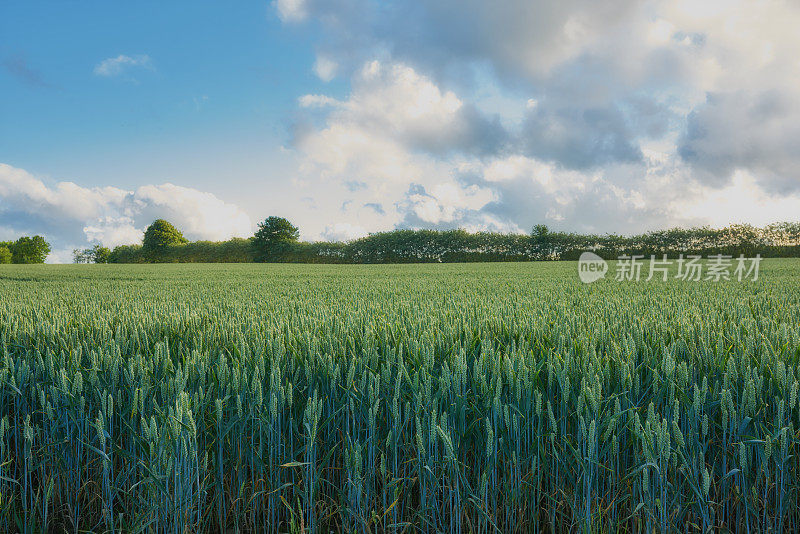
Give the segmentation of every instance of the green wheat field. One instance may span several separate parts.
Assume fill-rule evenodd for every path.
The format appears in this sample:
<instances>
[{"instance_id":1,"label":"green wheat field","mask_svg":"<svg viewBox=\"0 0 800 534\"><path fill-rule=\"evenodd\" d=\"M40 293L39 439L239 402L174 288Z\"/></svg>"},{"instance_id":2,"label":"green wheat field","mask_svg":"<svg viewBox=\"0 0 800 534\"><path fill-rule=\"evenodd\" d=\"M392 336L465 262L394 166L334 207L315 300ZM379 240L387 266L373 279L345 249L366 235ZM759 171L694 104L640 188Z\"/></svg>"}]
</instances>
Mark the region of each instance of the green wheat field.
<instances>
[{"instance_id":1,"label":"green wheat field","mask_svg":"<svg viewBox=\"0 0 800 534\"><path fill-rule=\"evenodd\" d=\"M575 262L423 265L162 265L0 266L0 525L17 532L382 532L681 531L787 532L800 530L800 407L798 403L800 344L800 260L764 260L758 281L687 282L675 281L580 283Z\"/></svg>"}]
</instances>

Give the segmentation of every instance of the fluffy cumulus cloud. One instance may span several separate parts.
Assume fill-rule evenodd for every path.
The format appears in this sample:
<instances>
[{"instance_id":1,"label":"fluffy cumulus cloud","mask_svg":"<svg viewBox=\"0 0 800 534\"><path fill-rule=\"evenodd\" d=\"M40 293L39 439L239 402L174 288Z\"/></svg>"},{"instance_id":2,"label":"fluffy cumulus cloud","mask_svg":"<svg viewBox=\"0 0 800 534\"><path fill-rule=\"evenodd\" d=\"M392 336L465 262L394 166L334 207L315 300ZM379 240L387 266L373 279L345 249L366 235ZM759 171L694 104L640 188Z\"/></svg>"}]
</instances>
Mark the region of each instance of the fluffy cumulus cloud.
<instances>
[{"instance_id":1,"label":"fluffy cumulus cloud","mask_svg":"<svg viewBox=\"0 0 800 534\"><path fill-rule=\"evenodd\" d=\"M6 164L0 164L0 240L35 234L45 235L52 244L56 255L51 259L68 261L70 249L97 242L109 247L141 242L143 231L154 219L163 218L170 220L190 239L223 240L234 236L247 237L253 233L250 217L236 206L223 201L212 194L171 184L151 185L142 186L134 190L125 190L113 187L87 188L68 182L49 184L25 171Z\"/></svg>"},{"instance_id":2,"label":"fluffy cumulus cloud","mask_svg":"<svg viewBox=\"0 0 800 534\"><path fill-rule=\"evenodd\" d=\"M399 225L409 225L412 217L422 224L444 225L457 222L465 214L479 210L495 198L492 191L477 185L462 184L455 168L474 159L501 153L508 137L498 118L483 113L472 104L463 102L453 91L444 91L432 80L405 64L372 60L364 64L353 76L351 93L347 99L339 100L323 95L305 95L299 98L299 106L309 114L306 122L296 128L293 147L301 156L297 185L315 199L316 215L327 206L336 205L337 209L328 220L340 220L341 224L315 226L315 220L302 221L307 235L328 238L350 238Z\"/></svg>"},{"instance_id":3,"label":"fluffy cumulus cloud","mask_svg":"<svg viewBox=\"0 0 800 534\"><path fill-rule=\"evenodd\" d=\"M304 225L310 234L326 238L347 239L390 227L427 227L514 232L527 231L534 223L543 222L594 231L627 231L649 229L652 220L678 220L664 201L675 198L686 183L686 174L677 172L675 155L625 143L614 129L596 142L576 128L553 127L551 131L537 131L538 145L530 141L539 103L520 102L518 124L507 129L496 115L488 114L404 63L371 60L353 74L351 95L343 101L324 95L303 95L298 104L312 116L297 129L293 146L300 155L298 186L306 189L317 210L329 203L341 206L331 217L344 221L340 225L315 227L312 219ZM609 118L599 111L576 117L574 121L615 123L616 115ZM633 120L623 116L618 119L624 131ZM358 227L358 232L341 231Z\"/></svg>"},{"instance_id":4,"label":"fluffy cumulus cloud","mask_svg":"<svg viewBox=\"0 0 800 534\"><path fill-rule=\"evenodd\" d=\"M522 0L491 4L477 0L387 4L370 0L277 0L275 6L283 21L321 27L315 71L322 80L350 79L350 93L344 98L323 94L299 95L300 115L290 148L299 159L295 183L326 215L362 232L397 227L457 227L525 232L538 221L573 230L631 232L679 224L762 222L774 204L773 216L791 218L800 193L800 117L799 4L788 0L711 2L680 0L622 0L615 2ZM307 218L310 236L353 236ZM752 204L737 201L749 197Z\"/></svg>"},{"instance_id":5,"label":"fluffy cumulus cloud","mask_svg":"<svg viewBox=\"0 0 800 534\"><path fill-rule=\"evenodd\" d=\"M338 101L324 95L305 95L298 100L303 107L330 107L328 122L332 125L339 125L358 130L370 136L379 136L412 150L421 150L442 154L459 150L480 153L495 151L505 141L505 133L498 119L485 116L471 104L463 102L454 92L441 90L434 82L407 65L374 60L366 63L354 76L352 93L347 101Z\"/></svg>"}]
</instances>

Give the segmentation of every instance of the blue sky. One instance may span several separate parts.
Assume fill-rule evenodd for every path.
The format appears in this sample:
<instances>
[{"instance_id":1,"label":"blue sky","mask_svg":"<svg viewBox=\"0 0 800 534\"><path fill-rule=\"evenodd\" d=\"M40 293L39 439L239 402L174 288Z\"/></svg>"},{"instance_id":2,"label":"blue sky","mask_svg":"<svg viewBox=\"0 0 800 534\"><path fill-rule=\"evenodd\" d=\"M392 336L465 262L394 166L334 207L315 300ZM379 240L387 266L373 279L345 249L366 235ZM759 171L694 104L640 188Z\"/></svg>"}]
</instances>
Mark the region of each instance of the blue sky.
<instances>
[{"instance_id":1,"label":"blue sky","mask_svg":"<svg viewBox=\"0 0 800 534\"><path fill-rule=\"evenodd\" d=\"M262 195L270 190L265 178L280 161L280 147L285 144L297 94L326 85L311 72L314 59L313 27L284 29L274 9L263 2L238 2L222 7L216 2L166 3L24 2L4 4L0 21L0 53L6 68L0 70L2 128L0 142L4 162L43 177L73 181L87 187L119 184L129 188L169 180L225 195L229 184L219 181L220 174L235 172L238 183ZM101 77L93 72L100 61L121 56L148 58L144 65L121 66L119 74Z\"/></svg>"},{"instance_id":2,"label":"blue sky","mask_svg":"<svg viewBox=\"0 0 800 534\"><path fill-rule=\"evenodd\" d=\"M515 0L492 6L479 0L414 2L355 0L276 0L272 2L4 2L0 8L0 240L30 233L44 234L54 245L53 262L67 259L72 248L100 242L110 246L138 241L145 226L156 216L173 220L191 239L220 239L252 233L257 221L277 213L299 224L304 239L348 239L379 230L417 227L526 232L537 222L564 230L629 233L677 225L765 223L796 218L800 204L800 66L799 7L793 2L622 0L618 2Z\"/></svg>"}]
</instances>

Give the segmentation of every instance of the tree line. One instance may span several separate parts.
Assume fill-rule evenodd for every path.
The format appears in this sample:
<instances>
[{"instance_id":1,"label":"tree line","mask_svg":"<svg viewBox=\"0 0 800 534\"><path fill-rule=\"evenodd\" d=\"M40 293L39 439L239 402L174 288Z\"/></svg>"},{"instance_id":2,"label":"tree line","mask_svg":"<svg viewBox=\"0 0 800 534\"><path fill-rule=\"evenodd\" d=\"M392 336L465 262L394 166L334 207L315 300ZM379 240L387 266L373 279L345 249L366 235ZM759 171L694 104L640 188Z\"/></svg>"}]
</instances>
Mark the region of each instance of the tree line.
<instances>
[{"instance_id":1,"label":"tree line","mask_svg":"<svg viewBox=\"0 0 800 534\"><path fill-rule=\"evenodd\" d=\"M0 241L0 264L31 264L44 263L51 250L49 243L41 236L36 235L31 237L27 236L21 237L15 241Z\"/></svg>"},{"instance_id":2,"label":"tree line","mask_svg":"<svg viewBox=\"0 0 800 534\"><path fill-rule=\"evenodd\" d=\"M402 263L527 261L548 260L576 260L582 252L589 250L606 259L614 259L621 255L663 256L676 257L681 254L706 256L720 254L733 256L800 257L800 223L777 223L762 228L738 224L719 229L705 227L685 229L679 228L649 232L632 236L588 234L550 231L545 225L536 225L530 234L509 234L486 232L471 233L464 230L397 230L377 233L347 242L300 242L298 229L283 217L269 217L259 225L256 234L248 239L237 238L221 242L201 241L189 242L178 229L165 220L156 220L146 231L141 245L118 246L106 256L109 263L135 263L184 262L211 263L274 262L297 263Z\"/></svg>"},{"instance_id":3,"label":"tree line","mask_svg":"<svg viewBox=\"0 0 800 534\"><path fill-rule=\"evenodd\" d=\"M83 263L109 263L109 259L111 254L111 250L101 245L94 245L93 247L84 249L73 249L73 262L78 264Z\"/></svg>"}]
</instances>

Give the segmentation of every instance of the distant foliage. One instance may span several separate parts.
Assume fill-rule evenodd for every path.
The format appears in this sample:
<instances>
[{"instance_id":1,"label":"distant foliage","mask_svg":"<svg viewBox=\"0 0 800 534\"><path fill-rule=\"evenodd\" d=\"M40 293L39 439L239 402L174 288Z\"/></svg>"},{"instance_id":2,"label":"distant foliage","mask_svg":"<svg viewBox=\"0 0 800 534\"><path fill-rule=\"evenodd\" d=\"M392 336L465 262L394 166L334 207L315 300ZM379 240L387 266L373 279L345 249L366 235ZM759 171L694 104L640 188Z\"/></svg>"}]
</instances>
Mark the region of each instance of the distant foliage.
<instances>
[{"instance_id":1,"label":"distant foliage","mask_svg":"<svg viewBox=\"0 0 800 534\"><path fill-rule=\"evenodd\" d=\"M432 230L399 230L377 233L345 243L335 242L298 242L298 229L285 219L271 217L259 225L259 230L251 240L250 251L243 251L243 240L232 240L224 243L196 242L195 246L171 245L161 248L154 260L140 247L117 247L110 258L110 262L131 263L154 261L179 262L244 262L248 261L294 263L436 263L559 260L575 260L583 251L590 250L609 260L624 254L670 256L695 254L705 256L717 254L771 257L800 257L800 223L780 223L761 228L745 225L734 225L720 229L702 228L666 230L631 236L605 235L590 235L551 231L544 225L537 225L530 235L481 232L471 233L461 230L436 231Z\"/></svg>"},{"instance_id":2,"label":"distant foliage","mask_svg":"<svg viewBox=\"0 0 800 534\"><path fill-rule=\"evenodd\" d=\"M31 264L44 263L51 250L49 243L41 236L37 235L32 237L21 237L15 241L0 242L0 263L8 263L7 256L2 249L7 249L11 254L11 259L10 263L21 264Z\"/></svg>"},{"instance_id":3,"label":"distant foliage","mask_svg":"<svg viewBox=\"0 0 800 534\"><path fill-rule=\"evenodd\" d=\"M227 241L221 242L199 241L177 246L170 246L163 249L162 261L173 263L236 263L253 262L253 257L249 240L240 238L234 238Z\"/></svg>"},{"instance_id":4,"label":"distant foliage","mask_svg":"<svg viewBox=\"0 0 800 534\"><path fill-rule=\"evenodd\" d=\"M180 245L173 245L164 247L159 251L157 261L163 263L245 263L254 261L252 248L249 239L234 238L230 240L222 242L198 241ZM109 263L147 263L152 261L141 245L116 246L109 256Z\"/></svg>"},{"instance_id":5,"label":"distant foliage","mask_svg":"<svg viewBox=\"0 0 800 534\"><path fill-rule=\"evenodd\" d=\"M113 249L109 257L109 263L147 263L147 262L142 245L120 245Z\"/></svg>"},{"instance_id":6,"label":"distant foliage","mask_svg":"<svg viewBox=\"0 0 800 534\"><path fill-rule=\"evenodd\" d=\"M9 247L5 245L0 245L0 264L11 264L13 256L11 251Z\"/></svg>"},{"instance_id":7,"label":"distant foliage","mask_svg":"<svg viewBox=\"0 0 800 534\"><path fill-rule=\"evenodd\" d=\"M95 245L94 247L85 249L77 249L73 250L73 262L77 264L84 263L109 263L109 259L111 255L111 251L107 248L100 245Z\"/></svg>"}]
</instances>

